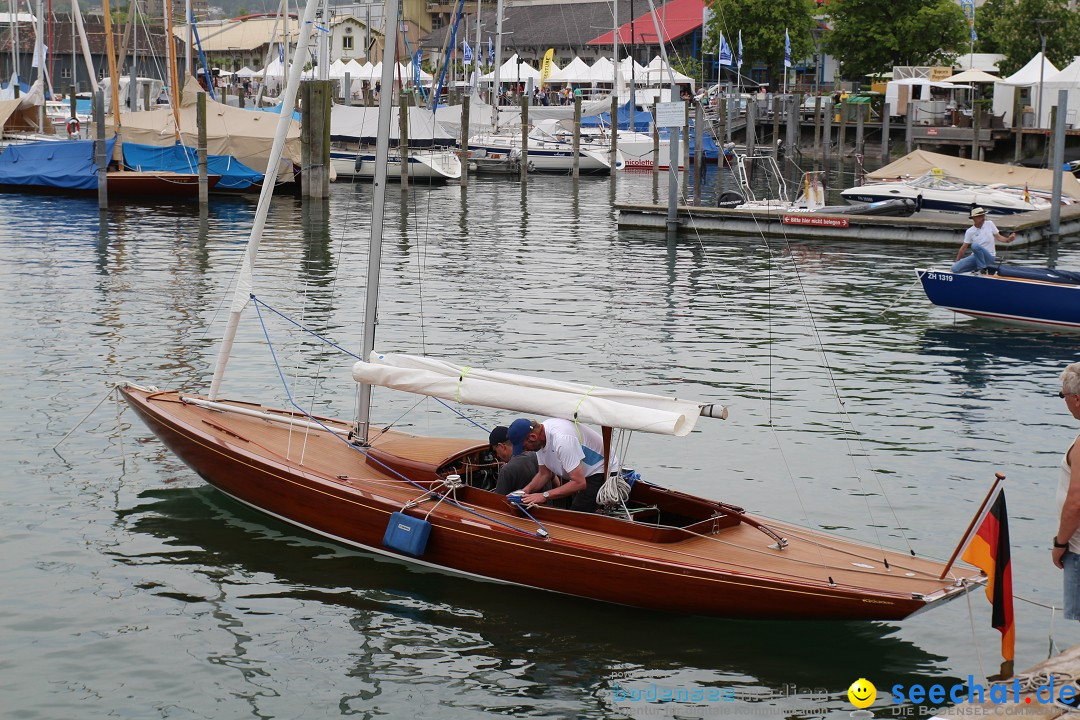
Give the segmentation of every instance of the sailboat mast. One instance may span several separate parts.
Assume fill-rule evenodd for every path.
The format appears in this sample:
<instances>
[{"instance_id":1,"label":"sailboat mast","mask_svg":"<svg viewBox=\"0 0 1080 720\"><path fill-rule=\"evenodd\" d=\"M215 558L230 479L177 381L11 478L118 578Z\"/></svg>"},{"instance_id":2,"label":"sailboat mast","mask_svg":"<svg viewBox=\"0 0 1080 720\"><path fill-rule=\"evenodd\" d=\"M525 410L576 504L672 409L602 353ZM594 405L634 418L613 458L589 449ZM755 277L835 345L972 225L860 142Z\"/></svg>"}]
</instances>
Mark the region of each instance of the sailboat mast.
<instances>
[{"instance_id":1,"label":"sailboat mast","mask_svg":"<svg viewBox=\"0 0 1080 720\"><path fill-rule=\"evenodd\" d=\"M498 118L500 95L500 68L502 60L503 5L503 0L497 0L497 6L495 52L495 63L493 83L492 123L496 130L498 129Z\"/></svg>"},{"instance_id":2,"label":"sailboat mast","mask_svg":"<svg viewBox=\"0 0 1080 720\"><path fill-rule=\"evenodd\" d=\"M481 44L481 26L480 18L481 6L481 0L477 0L476 13L476 26L475 45L473 51L474 68L469 92L470 96L474 93L479 86L480 70L482 65L480 61L482 55Z\"/></svg>"},{"instance_id":3,"label":"sailboat mast","mask_svg":"<svg viewBox=\"0 0 1080 720\"><path fill-rule=\"evenodd\" d=\"M179 113L180 91L177 67L177 58L173 24L173 18L174 14L172 0L165 0L164 6L165 10L165 16L167 52L167 61L169 65L169 81L172 89L169 96L174 122L174 133L177 143L181 142L180 118Z\"/></svg>"},{"instance_id":4,"label":"sailboat mast","mask_svg":"<svg viewBox=\"0 0 1080 720\"><path fill-rule=\"evenodd\" d=\"M44 28L43 5L42 0L38 0L37 9L34 58L37 64L37 81L42 81L43 92L45 87L44 78L45 69L44 52ZM38 127L44 132L45 112L44 102L38 108Z\"/></svg>"},{"instance_id":5,"label":"sailboat mast","mask_svg":"<svg viewBox=\"0 0 1080 720\"><path fill-rule=\"evenodd\" d=\"M229 318L216 364L209 394L210 401L217 398L238 326L240 316L249 299L253 286L254 265L275 186L286 137L291 124L302 70L306 60L310 35L319 0L311 0L306 6L300 30L296 53L286 82L275 136L263 181L256 213L237 281Z\"/></svg>"},{"instance_id":6,"label":"sailboat mast","mask_svg":"<svg viewBox=\"0 0 1080 720\"><path fill-rule=\"evenodd\" d=\"M103 0L104 26L106 38L106 49L111 89L111 98L114 120L114 131L120 131L120 117L118 81L116 63L115 46L112 27L109 0Z\"/></svg>"},{"instance_id":7,"label":"sailboat mast","mask_svg":"<svg viewBox=\"0 0 1080 720\"><path fill-rule=\"evenodd\" d=\"M392 93L387 90L392 87L397 54L397 32L386 32L385 37L381 83L382 91L379 98L378 129L376 141L376 159L373 192L372 210L361 358L366 361L374 349L378 294L380 280L382 233L392 108ZM369 436L371 397L371 384L361 383L359 389L357 416L357 434L359 442L366 444ZM400 11L400 0L388 0L386 28L397 27ZM408 108L400 108L399 112L406 112Z\"/></svg>"},{"instance_id":8,"label":"sailboat mast","mask_svg":"<svg viewBox=\"0 0 1080 720\"><path fill-rule=\"evenodd\" d=\"M185 45L185 61L183 74L185 81L192 68L192 50L193 38L192 25L193 17L191 4L191 0L185 0L185 26L186 30Z\"/></svg>"},{"instance_id":9,"label":"sailboat mast","mask_svg":"<svg viewBox=\"0 0 1080 720\"><path fill-rule=\"evenodd\" d=\"M91 89L96 93L98 86L96 77L97 75L91 55L80 8L77 0L72 0L72 10L79 35L82 52L87 69ZM73 79L77 76L73 65Z\"/></svg>"}]
</instances>

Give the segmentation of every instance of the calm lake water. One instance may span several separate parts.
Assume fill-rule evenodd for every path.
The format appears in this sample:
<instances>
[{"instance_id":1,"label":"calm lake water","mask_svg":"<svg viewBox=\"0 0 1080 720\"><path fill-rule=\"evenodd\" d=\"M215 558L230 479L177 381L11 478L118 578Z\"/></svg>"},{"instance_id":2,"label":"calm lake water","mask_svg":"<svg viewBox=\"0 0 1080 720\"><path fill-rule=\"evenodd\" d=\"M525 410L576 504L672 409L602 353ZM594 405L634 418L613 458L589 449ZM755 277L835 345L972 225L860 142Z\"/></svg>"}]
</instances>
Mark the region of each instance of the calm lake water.
<instances>
[{"instance_id":1,"label":"calm lake water","mask_svg":"<svg viewBox=\"0 0 1080 720\"><path fill-rule=\"evenodd\" d=\"M101 226L96 202L3 195L0 231L3 477L0 487L0 716L14 718L166 718L479 717L662 718L849 716L846 688L862 676L879 687L878 716L896 715L884 696L894 684L944 684L997 671L999 638L982 592L902 623L743 622L669 616L421 571L333 545L234 503L204 484L161 445L132 414L108 399L58 449L50 449L121 380L206 391L255 202L218 200L203 218L196 207L116 207ZM1046 658L1051 638L1062 648L1080 642L1080 628L1034 603L1061 606L1060 573L1049 563L1058 463L1078 429L1056 394L1060 369L1077 359L1077 338L983 326L932 307L914 284L913 268L950 262L956 251L830 241L794 244L687 234L670 245L661 234L618 232L611 200L653 200L651 175L625 175L611 181L534 177L525 192L513 181L480 179L469 186L389 191L378 348L429 354L473 365L729 403L729 421L702 420L686 439L637 436L627 459L652 481L735 503L756 512L947 558L997 471L1007 474L1017 615L1017 669ZM372 186L337 184L322 209L276 197L268 223L255 291L260 299L355 352L360 342ZM351 361L264 310L265 331L298 402L319 412L352 416ZM224 394L283 405L286 396L256 312L248 310L225 380ZM383 391L375 394L375 420L421 431L483 437L483 432L438 404ZM735 693L736 701L648 703L618 696L653 689ZM1009 251L1013 262L1045 266L1049 247ZM1054 251L1061 266L1080 268L1080 244L1067 241ZM507 415L467 408L465 415L488 428Z\"/></svg>"}]
</instances>

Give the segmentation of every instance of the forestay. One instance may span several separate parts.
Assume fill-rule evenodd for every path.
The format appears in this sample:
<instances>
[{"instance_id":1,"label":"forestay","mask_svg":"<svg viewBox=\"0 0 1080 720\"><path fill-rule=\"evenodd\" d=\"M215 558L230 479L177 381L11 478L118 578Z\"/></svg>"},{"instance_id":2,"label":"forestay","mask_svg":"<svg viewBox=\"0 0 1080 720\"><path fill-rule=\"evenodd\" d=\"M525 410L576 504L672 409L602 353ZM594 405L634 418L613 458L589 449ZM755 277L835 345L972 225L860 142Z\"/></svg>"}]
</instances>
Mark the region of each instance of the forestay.
<instances>
[{"instance_id":1,"label":"forestay","mask_svg":"<svg viewBox=\"0 0 1080 720\"><path fill-rule=\"evenodd\" d=\"M620 429L681 436L689 434L700 416L727 418L726 407L637 392L576 384L457 365L437 359L415 356L372 352L368 362L360 361L353 366L352 374L355 381L460 403L551 417L558 417Z\"/></svg>"}]
</instances>

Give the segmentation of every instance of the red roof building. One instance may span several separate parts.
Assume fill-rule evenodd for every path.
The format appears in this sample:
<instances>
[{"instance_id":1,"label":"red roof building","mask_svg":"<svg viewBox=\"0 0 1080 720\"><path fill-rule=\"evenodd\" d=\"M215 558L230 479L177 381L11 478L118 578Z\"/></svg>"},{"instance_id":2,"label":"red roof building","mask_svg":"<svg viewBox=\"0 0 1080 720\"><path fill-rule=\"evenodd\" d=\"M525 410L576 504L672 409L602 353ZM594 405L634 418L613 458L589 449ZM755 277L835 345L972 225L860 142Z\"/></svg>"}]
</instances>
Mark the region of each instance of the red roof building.
<instances>
[{"instance_id":1,"label":"red roof building","mask_svg":"<svg viewBox=\"0 0 1080 720\"><path fill-rule=\"evenodd\" d=\"M701 0L673 0L656 8L657 22L663 42L670 43L685 37L689 34L702 31L704 4ZM632 43L636 45L659 45L657 31L650 11L644 13L619 27L619 41L620 45ZM609 32L587 42L588 45L614 45L614 32ZM693 45L700 46L700 40ZM633 26L633 36L630 35Z\"/></svg>"}]
</instances>

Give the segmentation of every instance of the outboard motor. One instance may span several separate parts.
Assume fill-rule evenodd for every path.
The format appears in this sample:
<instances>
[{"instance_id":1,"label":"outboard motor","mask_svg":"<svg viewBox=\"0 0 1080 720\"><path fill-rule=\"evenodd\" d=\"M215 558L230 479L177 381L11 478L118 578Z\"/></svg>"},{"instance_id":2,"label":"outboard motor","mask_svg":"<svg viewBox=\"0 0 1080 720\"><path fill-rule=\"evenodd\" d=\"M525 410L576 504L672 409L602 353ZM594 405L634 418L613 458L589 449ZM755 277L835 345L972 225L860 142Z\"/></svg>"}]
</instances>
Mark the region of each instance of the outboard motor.
<instances>
[{"instance_id":1,"label":"outboard motor","mask_svg":"<svg viewBox=\"0 0 1080 720\"><path fill-rule=\"evenodd\" d=\"M740 193L733 191L724 191L717 199L716 207L721 208L734 208L744 203L745 199Z\"/></svg>"}]
</instances>

